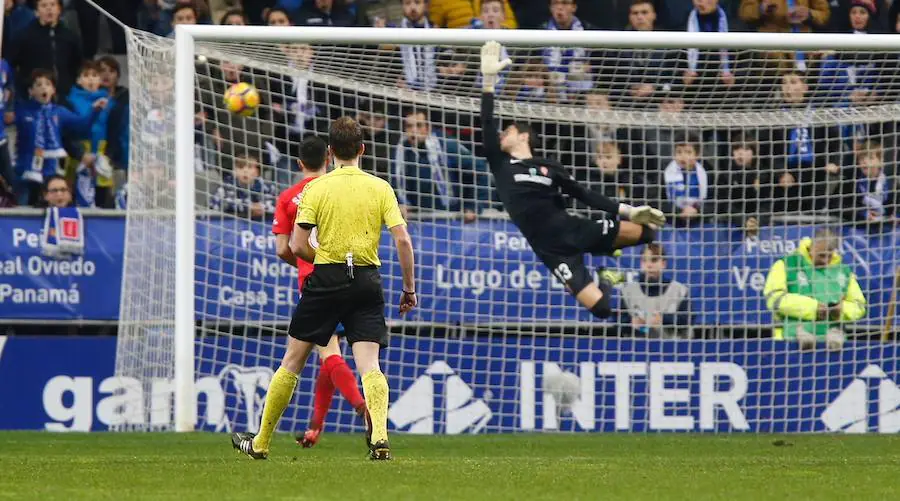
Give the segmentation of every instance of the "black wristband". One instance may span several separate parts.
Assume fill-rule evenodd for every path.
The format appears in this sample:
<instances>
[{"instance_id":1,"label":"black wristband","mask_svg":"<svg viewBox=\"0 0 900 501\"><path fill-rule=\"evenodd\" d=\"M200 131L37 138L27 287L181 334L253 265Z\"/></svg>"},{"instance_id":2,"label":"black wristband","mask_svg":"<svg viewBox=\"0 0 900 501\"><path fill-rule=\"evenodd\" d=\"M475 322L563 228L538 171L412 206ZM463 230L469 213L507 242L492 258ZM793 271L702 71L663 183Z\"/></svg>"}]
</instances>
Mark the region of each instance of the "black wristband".
<instances>
[{"instance_id":1,"label":"black wristband","mask_svg":"<svg viewBox=\"0 0 900 501\"><path fill-rule=\"evenodd\" d=\"M401 291L405 294L413 294L413 295L417 293L414 291L409 291L403 290Z\"/></svg>"}]
</instances>

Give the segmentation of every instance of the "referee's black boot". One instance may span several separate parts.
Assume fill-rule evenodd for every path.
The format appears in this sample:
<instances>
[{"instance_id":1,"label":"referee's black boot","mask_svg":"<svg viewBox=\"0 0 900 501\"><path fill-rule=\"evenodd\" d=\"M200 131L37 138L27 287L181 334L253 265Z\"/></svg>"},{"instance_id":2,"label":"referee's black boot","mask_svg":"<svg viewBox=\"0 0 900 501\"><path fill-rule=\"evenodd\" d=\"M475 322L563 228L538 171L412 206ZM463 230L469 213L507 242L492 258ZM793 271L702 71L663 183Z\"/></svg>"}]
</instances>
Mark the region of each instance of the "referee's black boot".
<instances>
[{"instance_id":1,"label":"referee's black boot","mask_svg":"<svg viewBox=\"0 0 900 501\"><path fill-rule=\"evenodd\" d=\"M369 460L392 460L389 442L386 440L381 440L376 443L370 445L370 451Z\"/></svg>"},{"instance_id":2,"label":"referee's black boot","mask_svg":"<svg viewBox=\"0 0 900 501\"><path fill-rule=\"evenodd\" d=\"M233 433L231 438L233 447L253 459L262 460L267 459L268 453L266 452L258 452L253 449L253 439L255 438L255 434L247 432L242 433Z\"/></svg>"},{"instance_id":3,"label":"referee's black boot","mask_svg":"<svg viewBox=\"0 0 900 501\"><path fill-rule=\"evenodd\" d=\"M371 450L372 446L371 441L372 429L372 425L371 418L368 411L367 406L363 402L356 410L357 415L363 419L366 429L364 438L365 440L366 447Z\"/></svg>"}]
</instances>

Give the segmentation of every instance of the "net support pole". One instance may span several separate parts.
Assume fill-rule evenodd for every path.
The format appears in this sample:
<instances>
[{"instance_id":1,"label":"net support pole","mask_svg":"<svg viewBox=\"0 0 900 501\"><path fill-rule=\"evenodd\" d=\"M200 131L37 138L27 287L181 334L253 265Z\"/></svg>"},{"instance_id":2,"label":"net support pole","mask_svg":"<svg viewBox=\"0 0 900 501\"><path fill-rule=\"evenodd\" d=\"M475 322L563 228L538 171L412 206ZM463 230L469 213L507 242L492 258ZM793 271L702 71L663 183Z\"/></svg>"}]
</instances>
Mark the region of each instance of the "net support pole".
<instances>
[{"instance_id":1,"label":"net support pole","mask_svg":"<svg viewBox=\"0 0 900 501\"><path fill-rule=\"evenodd\" d=\"M194 373L194 338L195 334L194 315L195 213L194 146L194 61L195 43L192 34L178 25L175 31L175 66L175 178L176 182L175 193L176 256L175 273L174 406L174 428L178 432L193 431L197 420L197 412Z\"/></svg>"}]
</instances>

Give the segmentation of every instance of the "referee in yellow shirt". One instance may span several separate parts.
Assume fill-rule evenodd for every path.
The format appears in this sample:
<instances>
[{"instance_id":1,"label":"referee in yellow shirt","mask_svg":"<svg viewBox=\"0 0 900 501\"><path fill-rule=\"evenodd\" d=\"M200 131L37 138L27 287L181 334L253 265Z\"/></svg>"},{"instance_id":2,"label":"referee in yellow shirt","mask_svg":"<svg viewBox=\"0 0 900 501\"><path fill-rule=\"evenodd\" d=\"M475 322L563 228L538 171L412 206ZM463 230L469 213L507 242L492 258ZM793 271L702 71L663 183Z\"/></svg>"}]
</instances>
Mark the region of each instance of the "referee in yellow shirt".
<instances>
[{"instance_id":1,"label":"referee in yellow shirt","mask_svg":"<svg viewBox=\"0 0 900 501\"><path fill-rule=\"evenodd\" d=\"M231 444L254 459L265 459L268 455L271 437L294 392L298 376L315 344L326 346L338 323L342 323L359 372L370 417L368 442L371 460L391 459L387 433L388 383L379 366L379 349L387 345L387 329L384 317L385 304L379 268L378 249L382 226L388 226L396 244L403 277L403 290L400 301L400 313L404 314L416 306L413 248L394 191L388 183L359 169L359 159L364 152L362 128L354 119L343 117L332 122L329 133L329 156L334 159L335 169L309 183L303 193L290 246L295 255L315 264L315 269L306 281L301 299L293 314L286 353L268 388L259 434L234 433ZM315 228L318 248L309 243Z\"/></svg>"}]
</instances>

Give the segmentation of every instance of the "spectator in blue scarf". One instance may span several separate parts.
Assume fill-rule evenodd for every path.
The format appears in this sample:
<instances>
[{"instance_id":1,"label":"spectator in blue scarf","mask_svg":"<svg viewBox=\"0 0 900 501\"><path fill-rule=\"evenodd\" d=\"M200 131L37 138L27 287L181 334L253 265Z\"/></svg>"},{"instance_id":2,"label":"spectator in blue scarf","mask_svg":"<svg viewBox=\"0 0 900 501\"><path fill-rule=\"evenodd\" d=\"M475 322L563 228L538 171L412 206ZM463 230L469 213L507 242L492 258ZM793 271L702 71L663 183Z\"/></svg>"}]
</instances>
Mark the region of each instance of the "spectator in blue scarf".
<instances>
[{"instance_id":1,"label":"spectator in blue scarf","mask_svg":"<svg viewBox=\"0 0 900 501\"><path fill-rule=\"evenodd\" d=\"M823 205L828 176L840 174L842 146L841 135L837 127L814 125L812 119L812 106L808 96L809 90L805 75L794 70L782 74L779 94L783 111L797 119L792 125L761 130L759 135L760 157L773 159L773 174L776 185L773 194L776 212L786 211L791 213L801 210L813 210Z\"/></svg>"},{"instance_id":2,"label":"spectator in blue scarf","mask_svg":"<svg viewBox=\"0 0 900 501\"><path fill-rule=\"evenodd\" d=\"M488 205L490 196L489 177L483 159L476 159L473 154L456 140L439 136L433 131L424 111L412 109L405 113L404 134L396 147L392 169L392 183L398 193L399 200L402 205L420 209L462 212L466 222L474 221L478 211Z\"/></svg>"},{"instance_id":3,"label":"spectator in blue scarf","mask_svg":"<svg viewBox=\"0 0 900 501\"><path fill-rule=\"evenodd\" d=\"M81 130L88 129L99 113L107 104L107 99L98 99L91 104L91 114L79 115L54 102L56 90L52 72L41 69L32 72L29 90L30 99L19 104L16 110L17 144L16 170L20 180L20 186L18 190L20 205L30 205L38 202L40 195L40 187L46 177L63 172L64 168L63 160L70 155L75 158L82 158L82 153L77 146L69 145L69 151L64 147L62 130Z\"/></svg>"},{"instance_id":4,"label":"spectator in blue scarf","mask_svg":"<svg viewBox=\"0 0 900 501\"><path fill-rule=\"evenodd\" d=\"M856 153L856 165L846 169L839 196L831 198L831 206L834 210L842 212L845 220L864 223L872 228L879 228L893 219L896 214L896 204L894 183L892 177L884 170L884 151L880 142L873 140L868 140L863 143Z\"/></svg>"},{"instance_id":5,"label":"spectator in blue scarf","mask_svg":"<svg viewBox=\"0 0 900 501\"><path fill-rule=\"evenodd\" d=\"M262 220L274 214L276 192L273 186L264 180L260 175L260 165L258 160L249 154L241 154L235 161L233 173L223 176L223 182L210 201L210 207L215 210L219 210L227 214L232 214L239 217Z\"/></svg>"},{"instance_id":6,"label":"spectator in blue scarf","mask_svg":"<svg viewBox=\"0 0 900 501\"><path fill-rule=\"evenodd\" d=\"M543 50L543 61L550 73L550 79L553 86L559 90L558 98L562 101L572 100L577 96L593 88L593 83L590 65L590 55L588 49L575 47L548 47ZM551 18L542 25L542 29L554 31L581 31L596 29L593 25L580 19L575 15L578 8L577 0L550 0L550 6Z\"/></svg>"},{"instance_id":7,"label":"spectator in blue scarf","mask_svg":"<svg viewBox=\"0 0 900 501\"><path fill-rule=\"evenodd\" d=\"M699 140L694 134L680 133L675 136L674 145L674 159L664 168L664 181L667 200L663 205L665 211L675 216L675 224L688 224L696 222L712 208L708 206L711 201L710 192L710 182L706 167L700 159L700 147Z\"/></svg>"}]
</instances>

